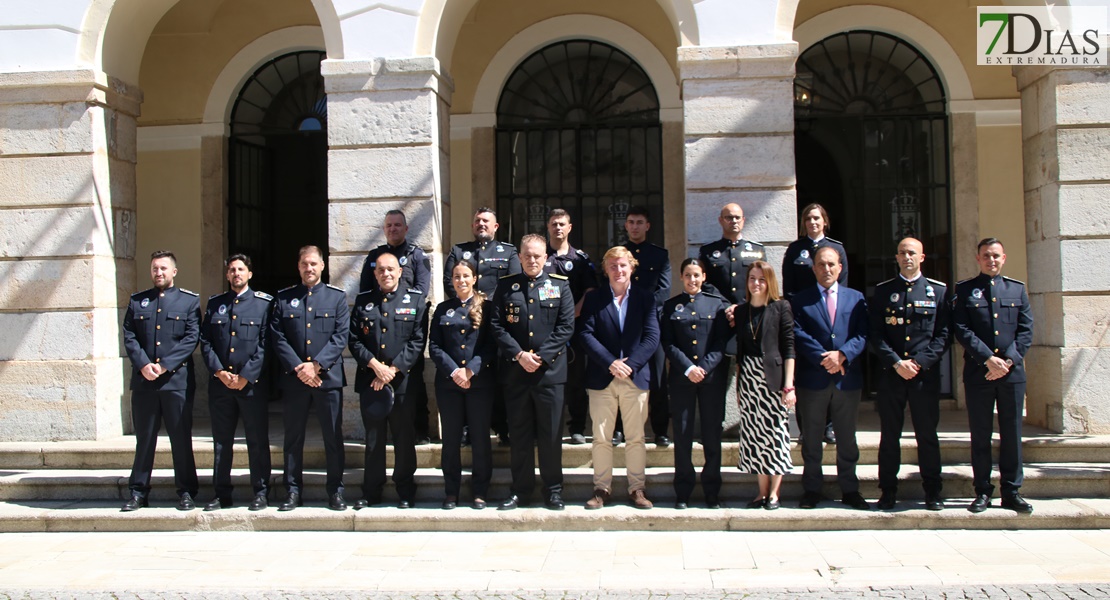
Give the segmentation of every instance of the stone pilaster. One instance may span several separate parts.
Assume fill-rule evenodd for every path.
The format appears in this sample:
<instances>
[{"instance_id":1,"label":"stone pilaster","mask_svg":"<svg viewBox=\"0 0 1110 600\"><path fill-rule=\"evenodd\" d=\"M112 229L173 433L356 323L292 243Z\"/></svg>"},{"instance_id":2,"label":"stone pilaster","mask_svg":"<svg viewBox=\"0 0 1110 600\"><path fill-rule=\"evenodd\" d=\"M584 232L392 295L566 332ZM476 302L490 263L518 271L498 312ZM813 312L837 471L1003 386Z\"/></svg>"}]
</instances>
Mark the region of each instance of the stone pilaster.
<instances>
[{"instance_id":1,"label":"stone pilaster","mask_svg":"<svg viewBox=\"0 0 1110 600\"><path fill-rule=\"evenodd\" d=\"M332 284L347 289L353 302L365 253L384 242L382 226L386 211L403 209L409 222L409 239L423 248L432 260L432 299L442 298L443 239L448 228L444 220L449 213L448 193L449 111L452 84L433 57L361 61L325 60L321 66L327 92L328 120L329 266ZM350 435L361 436L361 421L354 391L348 388L345 419ZM353 383L354 364L348 359L349 380ZM435 372L429 363L425 377L430 381Z\"/></svg>"},{"instance_id":2,"label":"stone pilaster","mask_svg":"<svg viewBox=\"0 0 1110 600\"><path fill-rule=\"evenodd\" d=\"M129 419L124 398L128 366L122 356L120 325L127 297L134 290L136 120L142 93L98 71L71 71L0 74L0 221L3 225L0 246L0 350L0 441L89 440L120 435Z\"/></svg>"},{"instance_id":3,"label":"stone pilaster","mask_svg":"<svg viewBox=\"0 0 1110 600\"><path fill-rule=\"evenodd\" d=\"M678 52L684 109L687 254L694 256L701 245L719 238L720 228L717 219L721 206L731 202L741 204L746 216L745 237L770 245L768 260L779 265L786 245L797 237L794 144L793 90L794 64L798 51L796 43L729 47L682 47Z\"/></svg>"},{"instance_id":4,"label":"stone pilaster","mask_svg":"<svg viewBox=\"0 0 1110 600\"><path fill-rule=\"evenodd\" d=\"M1021 94L1024 179L1029 286L1035 321L1034 345L1027 358L1029 377L1026 421L1065 433L1110 433L1110 401L1105 390L1110 381L1110 223L1105 204L1110 192L1110 70L1089 68L1057 69L1038 67L1014 68Z\"/></svg>"}]
</instances>

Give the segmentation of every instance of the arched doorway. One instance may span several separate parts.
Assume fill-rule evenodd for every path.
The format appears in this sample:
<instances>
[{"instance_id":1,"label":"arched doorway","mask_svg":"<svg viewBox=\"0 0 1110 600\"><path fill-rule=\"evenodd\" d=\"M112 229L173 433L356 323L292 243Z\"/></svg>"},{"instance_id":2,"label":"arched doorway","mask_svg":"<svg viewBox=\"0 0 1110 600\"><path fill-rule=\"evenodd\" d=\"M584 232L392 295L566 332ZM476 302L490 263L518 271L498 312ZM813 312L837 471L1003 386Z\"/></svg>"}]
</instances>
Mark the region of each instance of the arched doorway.
<instances>
[{"instance_id":1,"label":"arched doorway","mask_svg":"<svg viewBox=\"0 0 1110 600\"><path fill-rule=\"evenodd\" d=\"M659 103L654 86L644 70L624 52L598 41L577 40L554 43L534 53L515 69L502 90L497 110L496 155L497 209L512 241L529 232L546 234L546 213L554 207L569 210L575 223L570 242L596 259L610 247L626 241L623 225L629 206L646 205L656 215L648 239L663 246L663 180Z\"/></svg>"},{"instance_id":2,"label":"arched doorway","mask_svg":"<svg viewBox=\"0 0 1110 600\"><path fill-rule=\"evenodd\" d=\"M243 86L232 110L229 149L228 244L231 253L243 252L251 256L254 263L252 288L271 293L300 281L295 267L298 247L312 243L327 250L327 169L326 102L320 64L325 55L319 51L303 51L282 55L262 65Z\"/></svg>"},{"instance_id":3,"label":"arched doorway","mask_svg":"<svg viewBox=\"0 0 1110 600\"><path fill-rule=\"evenodd\" d=\"M876 284L897 274L894 258L897 241L910 235L922 240L927 258L923 268L927 277L952 282L952 252L948 122L945 91L934 67L918 50L891 35L870 31L855 31L833 35L811 46L798 58L795 82L795 146L799 210L810 202L820 202L828 209L832 226L831 236L843 241L849 257L849 286L870 294ZM951 389L947 375L944 379L945 392Z\"/></svg>"}]
</instances>

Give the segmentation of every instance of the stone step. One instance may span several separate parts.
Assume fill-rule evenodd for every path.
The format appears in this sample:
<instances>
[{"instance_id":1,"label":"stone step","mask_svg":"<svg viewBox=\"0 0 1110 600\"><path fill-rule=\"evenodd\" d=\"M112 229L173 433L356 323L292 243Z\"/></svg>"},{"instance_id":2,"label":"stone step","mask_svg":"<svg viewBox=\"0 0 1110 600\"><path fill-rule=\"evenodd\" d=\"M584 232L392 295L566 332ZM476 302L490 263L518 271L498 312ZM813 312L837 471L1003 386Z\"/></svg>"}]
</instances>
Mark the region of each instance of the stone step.
<instances>
[{"instance_id":1,"label":"stone step","mask_svg":"<svg viewBox=\"0 0 1110 600\"><path fill-rule=\"evenodd\" d=\"M0 476L0 501L80 500L121 501L128 497L127 470L51 470L9 471ZM1022 493L1031 498L1110 498L1110 465L1085 463L1026 464ZM723 500L741 506L757 494L756 476L739 473L734 466L723 469ZM581 504L591 496L593 489L592 468L570 468L564 470L564 496L568 503ZM647 470L647 496L668 506L674 502L673 468L653 467ZM945 466L943 472L944 496L954 498L974 496L970 465ZM417 501L438 504L444 495L441 471L422 467L417 472ZM168 504L176 501L172 470L156 469L152 477L151 502ZM911 501L923 498L919 474L914 466L904 466L900 476L899 497ZM308 502L323 503L326 497L323 472L307 469L302 494ZM879 497L877 466L861 464L857 469L861 493L872 500ZM795 466L793 472L784 476L781 493L786 502L793 502L802 495L801 466ZM494 469L488 501L508 496L511 476L507 469ZM252 495L247 471L238 469L233 472L236 502L246 503ZM354 468L345 473L346 498L353 501L361 497L362 470ZM824 493L830 499L840 499L835 466L824 466ZM627 492L627 484L623 469L616 469L613 481L613 497L622 502ZM200 502L213 497L211 470L200 470ZM275 472L271 479L271 501L285 497L280 473ZM464 471L462 497L464 502L470 498L469 473ZM392 485L387 485L383 495L387 502L394 502L397 497ZM700 487L692 500L701 501ZM538 490L532 498L538 500L543 497Z\"/></svg>"},{"instance_id":2,"label":"stone step","mask_svg":"<svg viewBox=\"0 0 1110 600\"><path fill-rule=\"evenodd\" d=\"M890 512L850 510L828 502L811 511L788 507L773 511L724 508L719 510L696 508L680 511L666 506L644 511L618 505L590 512L575 504L560 513L539 508L524 508L510 511L459 509L448 511L439 509L437 504L424 503L407 510L385 507L337 512L310 505L284 514L272 508L255 513L239 507L208 513L198 510L183 513L167 507L151 507L131 513L119 513L118 503L92 500L66 501L0 502L0 532L172 531L393 531L781 531L939 529L1098 529L1110 527L1110 499L1034 499L1035 512L1029 516L998 508L997 499L991 509L975 516L963 509L968 499L950 502L956 507L934 513L907 503Z\"/></svg>"}]
</instances>

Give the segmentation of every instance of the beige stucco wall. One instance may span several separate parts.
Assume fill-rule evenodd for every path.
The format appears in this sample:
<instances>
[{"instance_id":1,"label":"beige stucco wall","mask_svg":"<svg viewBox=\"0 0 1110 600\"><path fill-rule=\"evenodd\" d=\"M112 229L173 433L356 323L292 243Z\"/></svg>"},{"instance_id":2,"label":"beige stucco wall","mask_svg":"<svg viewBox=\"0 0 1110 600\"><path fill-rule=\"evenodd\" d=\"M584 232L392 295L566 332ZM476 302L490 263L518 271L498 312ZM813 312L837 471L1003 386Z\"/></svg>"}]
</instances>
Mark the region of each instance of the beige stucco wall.
<instances>
[{"instance_id":1,"label":"beige stucco wall","mask_svg":"<svg viewBox=\"0 0 1110 600\"><path fill-rule=\"evenodd\" d=\"M145 289L150 286L148 268L150 252L160 249L171 249L177 257L179 272L176 285L201 293L201 202L201 151L197 149L139 153L137 170L137 201L136 280L134 289Z\"/></svg>"},{"instance_id":2,"label":"beige stucco wall","mask_svg":"<svg viewBox=\"0 0 1110 600\"><path fill-rule=\"evenodd\" d=\"M1016 126L982 126L978 128L978 139L977 150L979 170L979 238L994 237L1004 242L1007 258L1004 275L1027 282L1026 232L1022 172L1022 151L1021 128Z\"/></svg>"}]
</instances>

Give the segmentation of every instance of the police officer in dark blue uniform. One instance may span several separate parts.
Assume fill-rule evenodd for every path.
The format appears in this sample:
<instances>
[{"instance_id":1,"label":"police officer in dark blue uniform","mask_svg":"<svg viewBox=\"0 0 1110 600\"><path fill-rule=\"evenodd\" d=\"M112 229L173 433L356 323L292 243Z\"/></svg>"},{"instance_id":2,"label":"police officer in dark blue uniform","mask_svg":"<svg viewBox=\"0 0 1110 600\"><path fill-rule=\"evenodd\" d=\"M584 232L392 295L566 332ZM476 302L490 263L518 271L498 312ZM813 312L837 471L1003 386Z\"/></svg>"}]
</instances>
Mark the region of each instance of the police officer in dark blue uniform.
<instances>
[{"instance_id":1,"label":"police officer in dark blue uniform","mask_svg":"<svg viewBox=\"0 0 1110 600\"><path fill-rule=\"evenodd\" d=\"M1033 324L1032 313L1024 283L1000 275L1006 256L1002 243L994 238L986 238L978 243L977 259L981 272L977 277L958 282L952 302L954 335L965 351L963 375L971 438L973 480L976 496L967 509L974 513L984 512L989 506L994 487L990 481L992 465L991 444L994 411L997 404L1000 439L999 466L1002 493L1001 506L1027 515L1034 509L1020 494L1023 477L1021 450L1022 436L1022 414L1026 385L1025 356L1033 342Z\"/></svg>"},{"instance_id":2,"label":"police officer in dark blue uniform","mask_svg":"<svg viewBox=\"0 0 1110 600\"><path fill-rule=\"evenodd\" d=\"M730 203L722 208L719 218L719 222L722 228L722 239L702 246L699 251L699 257L707 269L705 290L710 291L724 298L734 306L744 300L748 265L758 260L765 260L765 250L762 244L743 238L744 216L742 208L738 204ZM735 339L730 344L729 354L734 354Z\"/></svg>"},{"instance_id":3,"label":"police officer in dark blue uniform","mask_svg":"<svg viewBox=\"0 0 1110 600\"><path fill-rule=\"evenodd\" d=\"M563 411L563 386L567 378L566 347L574 332L574 303L568 282L563 276L543 273L546 258L546 239L530 233L522 238L520 252L523 274L505 277L499 282L493 303L492 328L498 343L501 366L498 372L508 406L511 446L512 494L498 506L500 510L511 510L527 503L535 486L535 453L538 446L540 472L547 493L545 505L552 510L564 510L562 495L561 422Z\"/></svg>"},{"instance_id":4,"label":"police officer in dark blue uniform","mask_svg":"<svg viewBox=\"0 0 1110 600\"><path fill-rule=\"evenodd\" d=\"M926 509L943 510L940 449L937 432L939 423L940 363L948 344L949 310L946 284L923 276L920 267L925 258L922 242L913 238L905 238L897 246L898 276L878 284L869 305L870 321L869 346L881 365L877 406L881 421L881 437L879 451L879 486L882 492L878 505L881 511L895 508L901 455L900 448L906 405L909 404L917 445L918 462L924 486Z\"/></svg>"},{"instance_id":5,"label":"police officer in dark blue uniform","mask_svg":"<svg viewBox=\"0 0 1110 600\"><path fill-rule=\"evenodd\" d=\"M406 217L403 211L394 209L387 212L383 224L386 243L370 251L364 262L360 279L359 292L371 291L379 287L374 274L377 260L380 255L387 252L397 257L402 270L399 290L418 289L427 301L430 297L431 275L430 260L421 248L407 240L408 226ZM422 353L409 374L408 399L411 405L417 444L430 443L428 398L424 378L424 358ZM427 322L423 327L427 330Z\"/></svg>"},{"instance_id":6,"label":"police officer in dark blue uniform","mask_svg":"<svg viewBox=\"0 0 1110 600\"><path fill-rule=\"evenodd\" d=\"M843 266L838 282L841 285L848 285L848 260L845 249L842 243L826 236L830 226L827 212L821 204L811 203L801 211L799 238L789 245L783 258L783 293L788 300L798 291L817 285L813 270L813 259L819 249L828 246L837 251Z\"/></svg>"},{"instance_id":7,"label":"police officer in dark blue uniform","mask_svg":"<svg viewBox=\"0 0 1110 600\"><path fill-rule=\"evenodd\" d=\"M705 271L700 259L688 258L682 262L680 270L684 291L667 301L662 309L662 344L670 361L670 405L674 421L675 449L675 472L673 484L676 497L676 508L685 510L696 484L696 477L692 459L695 411L700 413L701 437L705 458L701 476L703 492L710 505L715 505L721 489L721 443L724 406L728 376L724 348L731 331L724 312L728 305L724 298L703 290Z\"/></svg>"},{"instance_id":8,"label":"police officer in dark blue uniform","mask_svg":"<svg viewBox=\"0 0 1110 600\"><path fill-rule=\"evenodd\" d=\"M154 287L132 295L125 316L123 327L124 347L133 367L130 386L132 393L132 417L136 440L135 456L129 482L130 498L121 509L128 512L147 506L158 433L164 420L170 440L179 510L193 510L199 486L192 447L192 396L189 390L193 387L194 369L192 354L198 343L200 312L197 294L173 285L177 272L175 255L163 250L151 254L150 273Z\"/></svg>"},{"instance_id":9,"label":"police officer in dark blue uniform","mask_svg":"<svg viewBox=\"0 0 1110 600\"><path fill-rule=\"evenodd\" d=\"M598 286L598 274L587 253L570 245L569 236L573 228L569 212L557 207L548 213L547 259L543 268L544 273L562 275L569 283L574 303L576 321L580 313L585 293ZM568 431L572 445L585 443L584 435L587 416L589 412L589 401L585 383L586 358L584 350L577 345L577 341L572 339L569 350L566 382L564 386L564 401L568 415Z\"/></svg>"},{"instance_id":10,"label":"police officer in dark blue uniform","mask_svg":"<svg viewBox=\"0 0 1110 600\"><path fill-rule=\"evenodd\" d=\"M274 363L280 374L279 380L285 401L284 416L284 483L289 494L278 511L290 511L302 505L303 477L303 451L306 423L310 406L315 403L326 455L326 487L331 510L345 510L343 475L345 461L342 428L342 392L346 382L343 367L342 353L347 341L350 317L346 294L343 290L323 283L321 277L326 265L320 249L314 245L300 248L298 267L302 283L279 291L271 315L270 331L275 358Z\"/></svg>"},{"instance_id":11,"label":"police officer in dark blue uniform","mask_svg":"<svg viewBox=\"0 0 1110 600\"><path fill-rule=\"evenodd\" d=\"M248 508L255 512L267 507L271 464L268 415L269 390L265 367L269 322L273 297L268 294L250 289L251 259L242 253L227 258L226 274L231 290L209 298L200 334L202 355L210 373L208 389L214 452L214 478L215 496L205 507L205 512L233 506L231 477L234 438L240 415L243 420L249 460L250 477L254 498Z\"/></svg>"},{"instance_id":12,"label":"police officer in dark blue uniform","mask_svg":"<svg viewBox=\"0 0 1110 600\"><path fill-rule=\"evenodd\" d=\"M413 368L425 347L426 299L423 293L414 288L406 289L399 288L402 270L396 257L386 252L378 258L375 273L378 285L375 290L361 293L356 300L350 326L349 347L358 365L355 387L360 396L360 408L366 435L363 490L363 497L354 507L360 509L380 502L386 476L386 424L392 432L395 462L392 476L399 498L398 508L410 508L415 504L416 486L414 476L416 469L415 436L410 402L407 397ZM388 411L375 409L374 403L382 401L381 390L387 385L392 388L392 408Z\"/></svg>"},{"instance_id":13,"label":"police officer in dark blue uniform","mask_svg":"<svg viewBox=\"0 0 1110 600\"><path fill-rule=\"evenodd\" d=\"M639 263L632 276L631 285L654 295L657 311L661 312L670 295L671 281L671 269L668 250L646 240L651 227L650 214L645 206L633 206L626 215L625 230L629 240L623 245L630 250ZM649 417L656 445L660 447L670 446L668 432L670 408L668 402L667 379L665 375L665 351L661 343L650 366Z\"/></svg>"}]
</instances>

